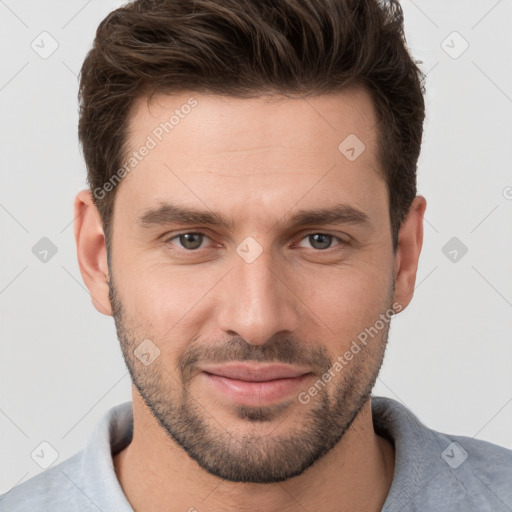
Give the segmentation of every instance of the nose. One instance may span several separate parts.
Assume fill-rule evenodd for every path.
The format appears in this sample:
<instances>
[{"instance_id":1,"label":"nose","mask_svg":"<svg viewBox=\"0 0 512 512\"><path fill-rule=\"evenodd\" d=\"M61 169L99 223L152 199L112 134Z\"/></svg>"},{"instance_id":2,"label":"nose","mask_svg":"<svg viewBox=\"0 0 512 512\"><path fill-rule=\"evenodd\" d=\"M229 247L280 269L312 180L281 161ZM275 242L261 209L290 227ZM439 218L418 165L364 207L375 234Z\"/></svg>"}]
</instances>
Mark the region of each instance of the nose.
<instances>
[{"instance_id":1,"label":"nose","mask_svg":"<svg viewBox=\"0 0 512 512\"><path fill-rule=\"evenodd\" d=\"M279 271L278 267L272 262L272 257L269 251L264 251L256 260L249 263L236 254L234 258L234 267L228 274L224 283L220 309L217 318L219 328L229 335L238 335L251 345L263 345L278 333L282 335L295 331L298 327L300 317L299 300L294 294L293 285L290 281L290 272Z\"/></svg>"}]
</instances>

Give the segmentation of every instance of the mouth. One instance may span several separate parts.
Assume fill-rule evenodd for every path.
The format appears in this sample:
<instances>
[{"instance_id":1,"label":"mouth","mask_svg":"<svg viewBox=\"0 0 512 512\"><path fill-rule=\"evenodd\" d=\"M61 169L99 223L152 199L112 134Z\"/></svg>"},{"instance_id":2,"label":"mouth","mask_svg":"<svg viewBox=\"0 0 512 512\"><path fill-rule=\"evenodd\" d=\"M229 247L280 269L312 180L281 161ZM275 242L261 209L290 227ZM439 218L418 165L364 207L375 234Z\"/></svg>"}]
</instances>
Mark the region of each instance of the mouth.
<instances>
[{"instance_id":1,"label":"mouth","mask_svg":"<svg viewBox=\"0 0 512 512\"><path fill-rule=\"evenodd\" d=\"M289 365L269 363L238 363L204 365L200 374L217 396L220 396L232 403L248 406L266 406L276 404L293 397L304 384L305 380L313 374L306 368L300 368Z\"/></svg>"}]
</instances>

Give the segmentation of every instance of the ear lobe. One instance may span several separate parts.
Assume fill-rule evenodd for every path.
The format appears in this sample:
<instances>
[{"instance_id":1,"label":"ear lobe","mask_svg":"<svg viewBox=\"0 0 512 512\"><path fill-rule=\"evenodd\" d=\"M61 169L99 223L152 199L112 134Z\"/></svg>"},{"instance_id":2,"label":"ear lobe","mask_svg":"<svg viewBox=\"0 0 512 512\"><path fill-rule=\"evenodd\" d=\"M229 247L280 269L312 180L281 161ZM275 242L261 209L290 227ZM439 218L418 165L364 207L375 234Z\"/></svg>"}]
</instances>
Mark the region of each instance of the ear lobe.
<instances>
[{"instance_id":1,"label":"ear lobe","mask_svg":"<svg viewBox=\"0 0 512 512\"><path fill-rule=\"evenodd\" d=\"M395 258L395 287L394 300L400 304L404 310L412 299L414 292L418 264L423 242L423 218L426 208L426 199L422 196L418 194L413 201L406 218L400 228L397 252Z\"/></svg>"},{"instance_id":2,"label":"ear lobe","mask_svg":"<svg viewBox=\"0 0 512 512\"><path fill-rule=\"evenodd\" d=\"M109 297L107 251L103 227L100 215L89 190L82 190L77 195L74 202L74 234L76 242L78 263L82 277L90 293L93 305L102 314L113 316Z\"/></svg>"}]
</instances>

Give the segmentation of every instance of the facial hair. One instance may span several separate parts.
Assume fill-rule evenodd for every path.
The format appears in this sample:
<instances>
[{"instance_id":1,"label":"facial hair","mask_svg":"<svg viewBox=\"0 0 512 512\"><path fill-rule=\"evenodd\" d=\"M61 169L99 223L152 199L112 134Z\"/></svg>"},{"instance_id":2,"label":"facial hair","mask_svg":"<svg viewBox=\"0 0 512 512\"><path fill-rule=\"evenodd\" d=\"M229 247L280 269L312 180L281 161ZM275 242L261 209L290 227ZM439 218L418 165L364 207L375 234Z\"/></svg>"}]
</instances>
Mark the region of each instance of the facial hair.
<instances>
[{"instance_id":1,"label":"facial hair","mask_svg":"<svg viewBox=\"0 0 512 512\"><path fill-rule=\"evenodd\" d=\"M385 323L379 339L372 339L341 371L337 378L319 389L317 394L307 406L296 400L275 405L258 407L236 406L235 411L237 421L227 426L219 423L200 397L194 395L191 389L198 363L239 361L276 362L303 365L309 368L319 379L331 369L336 359L330 356L321 344L306 344L291 336L274 338L262 346L251 345L239 337L199 344L192 344L180 355L173 373L164 366L160 357L147 367L134 356L134 350L143 338L135 334L142 329L132 325L114 284L112 273L109 283L110 297L117 333L124 359L133 383L150 411L168 436L205 470L213 475L232 482L261 483L280 482L299 475L320 459L339 442L369 399L383 361L390 323ZM284 433L279 427L296 408L302 408L301 420ZM276 426L265 436L257 427L264 422L274 422ZM236 426L241 419L254 428L241 430ZM392 293L388 297L388 310L391 306ZM165 346L165 340L161 340L160 346Z\"/></svg>"}]
</instances>

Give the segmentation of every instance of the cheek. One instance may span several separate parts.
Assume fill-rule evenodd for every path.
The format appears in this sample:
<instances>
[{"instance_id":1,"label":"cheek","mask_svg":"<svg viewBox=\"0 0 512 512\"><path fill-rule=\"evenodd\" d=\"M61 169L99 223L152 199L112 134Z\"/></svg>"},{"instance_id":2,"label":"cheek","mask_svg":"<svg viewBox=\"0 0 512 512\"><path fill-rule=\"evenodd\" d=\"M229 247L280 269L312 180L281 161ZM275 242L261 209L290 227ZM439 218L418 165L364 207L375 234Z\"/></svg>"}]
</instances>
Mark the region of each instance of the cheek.
<instances>
[{"instance_id":1,"label":"cheek","mask_svg":"<svg viewBox=\"0 0 512 512\"><path fill-rule=\"evenodd\" d=\"M332 345L336 345L337 353L352 342L362 330L374 324L381 314L387 310L391 296L391 277L388 272L380 268L347 267L336 272L330 271L323 277L318 275L303 287L303 298L304 302L317 320L319 326L327 337L332 339Z\"/></svg>"},{"instance_id":2,"label":"cheek","mask_svg":"<svg viewBox=\"0 0 512 512\"><path fill-rule=\"evenodd\" d=\"M131 262L131 267L125 266L125 271L116 272L116 285L120 291L130 324L134 325L146 335L166 343L174 338L182 340L186 343L186 336L176 335L192 325L199 326L210 307L216 283L221 279L225 269L204 266L200 265L196 266L172 265L145 261L141 263Z\"/></svg>"}]
</instances>

